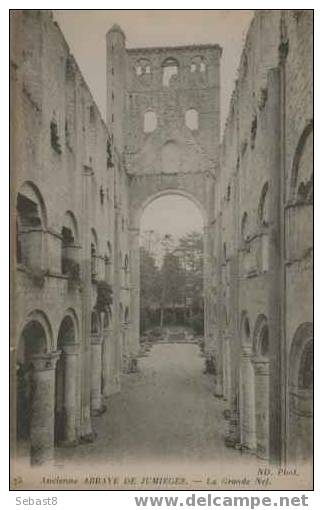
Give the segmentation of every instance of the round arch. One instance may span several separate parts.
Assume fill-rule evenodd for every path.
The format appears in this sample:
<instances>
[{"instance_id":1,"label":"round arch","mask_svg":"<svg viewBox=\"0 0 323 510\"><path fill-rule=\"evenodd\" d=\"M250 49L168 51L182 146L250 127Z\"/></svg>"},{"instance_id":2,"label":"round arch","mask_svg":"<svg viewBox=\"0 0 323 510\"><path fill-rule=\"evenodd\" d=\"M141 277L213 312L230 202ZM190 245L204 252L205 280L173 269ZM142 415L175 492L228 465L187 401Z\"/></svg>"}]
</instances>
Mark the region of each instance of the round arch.
<instances>
[{"instance_id":1,"label":"round arch","mask_svg":"<svg viewBox=\"0 0 323 510\"><path fill-rule=\"evenodd\" d=\"M58 335L58 346L60 338L63 344L68 343L76 343L79 336L79 321L76 313L74 309L70 308L64 312L62 320L61 319Z\"/></svg>"},{"instance_id":2,"label":"round arch","mask_svg":"<svg viewBox=\"0 0 323 510\"><path fill-rule=\"evenodd\" d=\"M97 233L95 229L93 228L91 228L91 244L93 244L97 253L99 250L99 246Z\"/></svg>"},{"instance_id":3,"label":"round arch","mask_svg":"<svg viewBox=\"0 0 323 510\"><path fill-rule=\"evenodd\" d=\"M26 327L27 327L29 323L39 323L39 324L44 332L45 346L45 352L50 352L54 350L54 346L53 333L51 325L49 320L45 312L36 309L28 314L23 322L23 325L18 336L19 339L21 339L24 331Z\"/></svg>"},{"instance_id":4,"label":"round arch","mask_svg":"<svg viewBox=\"0 0 323 510\"><path fill-rule=\"evenodd\" d=\"M32 425L32 405L34 392L37 384L34 378L34 368L31 362L34 356L45 354L48 348L49 343L48 336L48 325L44 317L41 313L34 313L29 315L20 334L17 348L16 369L15 397L16 413L16 436L18 443L20 440L31 441Z\"/></svg>"},{"instance_id":5,"label":"round arch","mask_svg":"<svg viewBox=\"0 0 323 510\"><path fill-rule=\"evenodd\" d=\"M289 363L288 406L288 460L294 462L304 462L311 461L313 453L313 324L308 322L300 325L295 332L288 359Z\"/></svg>"},{"instance_id":6,"label":"round arch","mask_svg":"<svg viewBox=\"0 0 323 510\"><path fill-rule=\"evenodd\" d=\"M16 203L19 195L24 195L29 199L36 202L39 207L39 214L43 229L47 227L47 212L44 200L42 195L39 189L36 184L31 181L24 181L20 187L17 194Z\"/></svg>"},{"instance_id":7,"label":"round arch","mask_svg":"<svg viewBox=\"0 0 323 510\"><path fill-rule=\"evenodd\" d=\"M313 133L313 119L311 119L304 128L302 133L299 139L295 152L292 165L289 195L289 199L292 201L295 201L297 197L297 186L299 170L299 167L304 151L306 145L310 135Z\"/></svg>"},{"instance_id":8,"label":"round arch","mask_svg":"<svg viewBox=\"0 0 323 510\"><path fill-rule=\"evenodd\" d=\"M66 227L70 229L73 235L74 239L74 243L78 243L79 241L79 235L78 224L75 216L73 212L69 210L67 211L66 211L63 217L62 224L63 227Z\"/></svg>"},{"instance_id":9,"label":"round arch","mask_svg":"<svg viewBox=\"0 0 323 510\"><path fill-rule=\"evenodd\" d=\"M296 387L298 386L300 367L301 369L302 356L307 344L313 341L313 324L309 322L300 325L297 329L294 335L292 345L290 350L289 359L289 384Z\"/></svg>"},{"instance_id":10,"label":"round arch","mask_svg":"<svg viewBox=\"0 0 323 510\"><path fill-rule=\"evenodd\" d=\"M251 328L249 319L248 315L246 311L243 311L241 315L240 329L241 335L241 341L242 345L250 345L251 343Z\"/></svg>"},{"instance_id":11,"label":"round arch","mask_svg":"<svg viewBox=\"0 0 323 510\"><path fill-rule=\"evenodd\" d=\"M256 355L263 356L268 356L268 350L269 346L268 341L268 322L267 317L263 314L261 314L257 317L254 329L253 340L253 351Z\"/></svg>"},{"instance_id":12,"label":"round arch","mask_svg":"<svg viewBox=\"0 0 323 510\"><path fill-rule=\"evenodd\" d=\"M184 190L179 189L175 188L169 188L157 192L151 195L143 201L137 208L135 212L134 218L135 224L135 228L139 228L140 226L141 219L145 209L153 202L158 199L164 197L171 195L175 195L184 197L193 202L198 209L201 214L203 221L203 225L206 226L207 224L207 213L205 209L197 198L192 194Z\"/></svg>"}]
</instances>

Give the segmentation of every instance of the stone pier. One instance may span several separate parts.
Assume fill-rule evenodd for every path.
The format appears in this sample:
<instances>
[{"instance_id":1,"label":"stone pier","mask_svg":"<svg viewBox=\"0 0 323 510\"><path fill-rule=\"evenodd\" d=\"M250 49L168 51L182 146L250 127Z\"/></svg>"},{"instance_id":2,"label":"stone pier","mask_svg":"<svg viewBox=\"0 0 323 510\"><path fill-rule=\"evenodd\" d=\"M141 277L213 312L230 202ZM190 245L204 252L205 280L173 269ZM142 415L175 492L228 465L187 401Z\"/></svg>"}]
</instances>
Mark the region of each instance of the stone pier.
<instances>
[{"instance_id":1,"label":"stone pier","mask_svg":"<svg viewBox=\"0 0 323 510\"><path fill-rule=\"evenodd\" d=\"M54 404L55 396L55 373L56 363L60 355L59 351L50 353L34 355L31 359L33 370L33 396L31 406L31 421L30 428L31 450L31 464L36 465L53 460L54 454L54 440L55 408Z\"/></svg>"}]
</instances>

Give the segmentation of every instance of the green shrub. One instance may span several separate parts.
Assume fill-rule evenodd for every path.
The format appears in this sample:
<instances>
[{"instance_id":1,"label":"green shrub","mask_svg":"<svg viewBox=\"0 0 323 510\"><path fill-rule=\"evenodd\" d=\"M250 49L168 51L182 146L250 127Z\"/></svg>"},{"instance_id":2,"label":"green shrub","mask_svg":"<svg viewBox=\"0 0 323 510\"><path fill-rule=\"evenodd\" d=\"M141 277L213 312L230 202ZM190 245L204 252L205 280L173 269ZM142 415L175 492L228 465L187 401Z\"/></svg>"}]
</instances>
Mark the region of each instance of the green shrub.
<instances>
[{"instance_id":1,"label":"green shrub","mask_svg":"<svg viewBox=\"0 0 323 510\"><path fill-rule=\"evenodd\" d=\"M190 327L194 330L195 334L199 335L203 335L204 333L204 315L201 311L200 313L194 315L190 318L189 323Z\"/></svg>"}]
</instances>

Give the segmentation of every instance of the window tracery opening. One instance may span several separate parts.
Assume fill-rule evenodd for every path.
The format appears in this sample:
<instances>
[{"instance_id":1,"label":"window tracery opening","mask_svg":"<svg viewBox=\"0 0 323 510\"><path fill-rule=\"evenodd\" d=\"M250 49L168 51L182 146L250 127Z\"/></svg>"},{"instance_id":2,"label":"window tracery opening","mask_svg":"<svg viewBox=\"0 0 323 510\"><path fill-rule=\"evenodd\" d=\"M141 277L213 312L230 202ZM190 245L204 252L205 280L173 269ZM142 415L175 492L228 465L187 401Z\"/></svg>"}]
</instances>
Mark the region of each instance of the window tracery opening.
<instances>
[{"instance_id":1,"label":"window tracery opening","mask_svg":"<svg viewBox=\"0 0 323 510\"><path fill-rule=\"evenodd\" d=\"M157 117L155 112L151 110L148 110L144 115L144 125L143 129L145 133L150 133L154 131L156 129L157 125Z\"/></svg>"},{"instance_id":2,"label":"window tracery opening","mask_svg":"<svg viewBox=\"0 0 323 510\"><path fill-rule=\"evenodd\" d=\"M192 108L185 112L185 125L192 131L197 131L199 128L199 115L198 111Z\"/></svg>"},{"instance_id":3,"label":"window tracery opening","mask_svg":"<svg viewBox=\"0 0 323 510\"><path fill-rule=\"evenodd\" d=\"M163 74L162 83L164 87L168 87L172 85L173 85L177 78L178 74L179 65L176 59L169 57L171 58L167 58L163 64Z\"/></svg>"}]
</instances>

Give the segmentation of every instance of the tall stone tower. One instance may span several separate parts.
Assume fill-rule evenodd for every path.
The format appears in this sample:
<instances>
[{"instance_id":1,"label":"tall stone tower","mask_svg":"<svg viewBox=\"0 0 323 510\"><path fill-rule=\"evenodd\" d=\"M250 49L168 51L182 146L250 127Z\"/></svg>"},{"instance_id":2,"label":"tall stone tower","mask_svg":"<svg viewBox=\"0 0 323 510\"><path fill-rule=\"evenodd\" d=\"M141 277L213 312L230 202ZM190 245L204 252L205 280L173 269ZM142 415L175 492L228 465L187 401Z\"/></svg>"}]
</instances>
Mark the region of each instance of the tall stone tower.
<instances>
[{"instance_id":1,"label":"tall stone tower","mask_svg":"<svg viewBox=\"0 0 323 510\"><path fill-rule=\"evenodd\" d=\"M132 329L132 345L139 346L139 235L141 214L149 202L162 195L175 194L184 196L192 200L200 208L204 224L204 271L205 327L206 346L208 351L215 351L212 323L212 278L215 185L219 170L220 122L220 65L222 50L218 44L196 45L173 47L125 48L125 33L115 24L107 33L107 126L113 137L114 147L122 154L129 185L128 190L129 212L131 293Z\"/></svg>"},{"instance_id":2,"label":"tall stone tower","mask_svg":"<svg viewBox=\"0 0 323 510\"><path fill-rule=\"evenodd\" d=\"M124 149L124 121L126 77L126 60L125 35L121 28L116 24L107 32L106 39L106 53L107 93L107 113L106 122L110 133L112 133L115 146L122 153Z\"/></svg>"}]
</instances>

